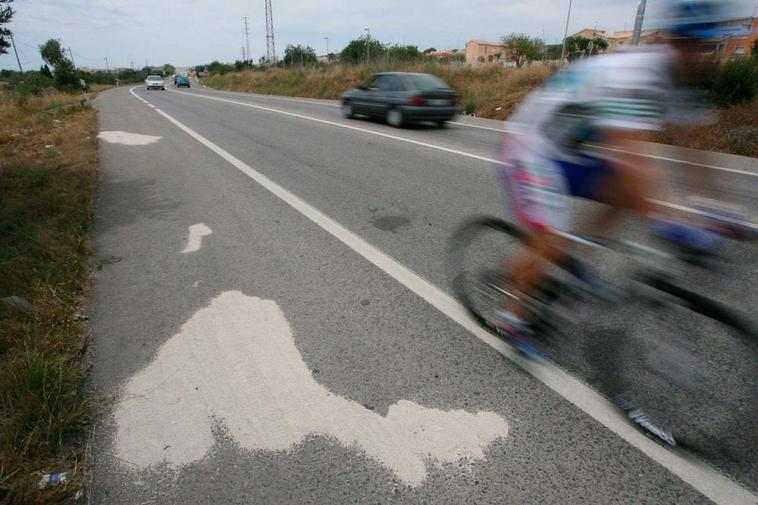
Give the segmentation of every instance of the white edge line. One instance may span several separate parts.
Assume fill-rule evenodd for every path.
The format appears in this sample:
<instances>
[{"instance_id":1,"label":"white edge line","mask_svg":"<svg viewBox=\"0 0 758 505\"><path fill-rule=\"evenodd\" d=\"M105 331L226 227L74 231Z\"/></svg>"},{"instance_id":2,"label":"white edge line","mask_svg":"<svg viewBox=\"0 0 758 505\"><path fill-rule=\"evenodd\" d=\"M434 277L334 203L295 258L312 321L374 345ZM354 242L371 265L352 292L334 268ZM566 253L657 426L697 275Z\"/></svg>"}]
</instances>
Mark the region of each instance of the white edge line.
<instances>
[{"instance_id":1,"label":"white edge line","mask_svg":"<svg viewBox=\"0 0 758 505\"><path fill-rule=\"evenodd\" d=\"M169 121L215 153L344 244L426 301L452 320L503 355L653 460L667 469L715 503L735 505L758 503L758 497L740 485L699 460L663 447L648 438L630 424L610 402L576 378L549 363L536 364L512 351L506 344L483 329L470 319L464 308L450 296L317 209L163 111L156 108L157 112ZM132 88L130 92L137 97Z\"/></svg>"},{"instance_id":2,"label":"white edge line","mask_svg":"<svg viewBox=\"0 0 758 505\"><path fill-rule=\"evenodd\" d=\"M210 100L214 100L285 115L329 125L361 132L375 135L390 139L413 144L433 149L498 165L506 165L504 162L494 159L458 150L377 131L369 129L314 117L255 104L206 95L191 93L186 95L198 97ZM671 203L654 200L649 200L655 203L667 207L699 215L706 215L701 211L691 208ZM741 221L735 220L735 224L738 224L747 228L758 230L758 225L747 221ZM169 89L168 90L176 93L180 92Z\"/></svg>"},{"instance_id":3,"label":"white edge line","mask_svg":"<svg viewBox=\"0 0 758 505\"><path fill-rule=\"evenodd\" d=\"M595 145L593 147L606 150L635 156L696 166L729 172L742 175L758 177L758 172L754 172L743 170L719 166L689 161L680 159L625 150ZM318 102L301 99L268 95L244 93L245 92L235 92L246 94L253 97L260 97L266 99L309 104L333 107L339 107L341 105L327 102ZM450 124L472 128L511 134L521 134L520 132L513 130L502 128L491 127L456 121L449 121ZM224 90L213 90L223 92L231 92Z\"/></svg>"}]
</instances>

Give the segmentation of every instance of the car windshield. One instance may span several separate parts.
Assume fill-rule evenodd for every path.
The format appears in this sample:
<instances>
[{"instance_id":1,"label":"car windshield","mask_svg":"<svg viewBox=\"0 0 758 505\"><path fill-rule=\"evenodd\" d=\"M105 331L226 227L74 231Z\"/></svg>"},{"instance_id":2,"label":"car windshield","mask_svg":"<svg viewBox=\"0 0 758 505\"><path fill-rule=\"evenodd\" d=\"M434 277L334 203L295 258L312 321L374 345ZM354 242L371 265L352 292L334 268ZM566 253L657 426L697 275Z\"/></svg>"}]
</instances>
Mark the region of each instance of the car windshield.
<instances>
[{"instance_id":1,"label":"car windshield","mask_svg":"<svg viewBox=\"0 0 758 505\"><path fill-rule=\"evenodd\" d=\"M160 81L163 79L159 76L149 76L148 75L147 80L154 81Z\"/></svg>"},{"instance_id":2,"label":"car windshield","mask_svg":"<svg viewBox=\"0 0 758 505\"><path fill-rule=\"evenodd\" d=\"M422 90L447 89L451 88L442 80L432 75L408 75L403 77L406 83L407 87L411 89Z\"/></svg>"}]
</instances>

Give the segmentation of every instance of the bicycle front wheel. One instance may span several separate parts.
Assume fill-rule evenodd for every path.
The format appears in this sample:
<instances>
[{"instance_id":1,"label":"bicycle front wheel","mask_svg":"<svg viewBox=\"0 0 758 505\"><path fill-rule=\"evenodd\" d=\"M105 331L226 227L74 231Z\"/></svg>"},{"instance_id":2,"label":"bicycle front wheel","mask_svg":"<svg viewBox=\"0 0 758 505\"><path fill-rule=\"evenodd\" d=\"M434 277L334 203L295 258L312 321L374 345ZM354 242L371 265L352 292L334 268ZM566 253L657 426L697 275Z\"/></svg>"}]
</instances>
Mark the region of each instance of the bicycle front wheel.
<instances>
[{"instance_id":1,"label":"bicycle front wheel","mask_svg":"<svg viewBox=\"0 0 758 505\"><path fill-rule=\"evenodd\" d=\"M663 441L672 445L684 445L704 453L728 466L732 462L743 462L734 467L736 471L745 467L744 462L755 458L749 453L758 441L758 335L753 324L744 316L724 305L660 279L648 279L645 284L652 290L632 307L626 337L616 361L620 376L618 400L633 421Z\"/></svg>"}]
</instances>

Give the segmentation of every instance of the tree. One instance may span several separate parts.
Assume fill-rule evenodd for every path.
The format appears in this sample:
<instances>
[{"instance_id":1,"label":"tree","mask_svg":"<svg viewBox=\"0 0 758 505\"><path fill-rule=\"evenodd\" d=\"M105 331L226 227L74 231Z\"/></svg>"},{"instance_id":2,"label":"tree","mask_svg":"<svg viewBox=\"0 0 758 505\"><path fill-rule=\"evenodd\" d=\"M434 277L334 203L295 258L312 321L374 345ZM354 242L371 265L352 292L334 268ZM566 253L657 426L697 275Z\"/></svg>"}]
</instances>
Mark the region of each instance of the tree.
<instances>
[{"instance_id":1,"label":"tree","mask_svg":"<svg viewBox=\"0 0 758 505\"><path fill-rule=\"evenodd\" d=\"M550 44L546 46L546 60L559 60L561 56L562 48L562 44Z\"/></svg>"},{"instance_id":2,"label":"tree","mask_svg":"<svg viewBox=\"0 0 758 505\"><path fill-rule=\"evenodd\" d=\"M568 37L566 40L566 56L569 61L585 56L591 56L605 51L609 46L606 40L598 37L593 39L580 36Z\"/></svg>"},{"instance_id":3,"label":"tree","mask_svg":"<svg viewBox=\"0 0 758 505\"><path fill-rule=\"evenodd\" d=\"M362 63L366 62L367 52L367 45L370 59L373 60L383 57L385 52L385 46L377 40L366 37L362 37L353 40L344 48L340 54L340 61L348 63Z\"/></svg>"},{"instance_id":4,"label":"tree","mask_svg":"<svg viewBox=\"0 0 758 505\"><path fill-rule=\"evenodd\" d=\"M168 64L163 65L163 69L164 75L172 75L176 73L176 69L173 65L166 63Z\"/></svg>"},{"instance_id":5,"label":"tree","mask_svg":"<svg viewBox=\"0 0 758 505\"><path fill-rule=\"evenodd\" d=\"M54 83L56 87L60 89L69 88L74 88L78 86L74 65L72 61L66 57L62 47L60 41L55 39L50 39L44 44L39 46L42 59L47 64L53 66Z\"/></svg>"},{"instance_id":6,"label":"tree","mask_svg":"<svg viewBox=\"0 0 758 505\"><path fill-rule=\"evenodd\" d=\"M386 48L386 55L391 61L400 62L411 62L421 59L422 55L417 46L410 45L406 46L394 45Z\"/></svg>"},{"instance_id":7,"label":"tree","mask_svg":"<svg viewBox=\"0 0 758 505\"><path fill-rule=\"evenodd\" d=\"M294 64L300 65L306 63L313 63L317 62L317 56L315 51L311 46L293 45L290 44L285 48L283 62L285 66L290 66Z\"/></svg>"},{"instance_id":8,"label":"tree","mask_svg":"<svg viewBox=\"0 0 758 505\"><path fill-rule=\"evenodd\" d=\"M53 79L53 75L48 65L46 64L45 64L40 67L40 74L52 80Z\"/></svg>"},{"instance_id":9,"label":"tree","mask_svg":"<svg viewBox=\"0 0 758 505\"><path fill-rule=\"evenodd\" d=\"M437 49L433 47L431 47L426 49L422 52L425 54L427 54L438 51L437 50Z\"/></svg>"},{"instance_id":10,"label":"tree","mask_svg":"<svg viewBox=\"0 0 758 505\"><path fill-rule=\"evenodd\" d=\"M0 0L0 55L7 53L7 50L10 45L9 39L13 32L2 26L9 23L13 16L14 12L9 4L14 0Z\"/></svg>"},{"instance_id":11,"label":"tree","mask_svg":"<svg viewBox=\"0 0 758 505\"><path fill-rule=\"evenodd\" d=\"M543 45L542 39L524 34L518 34L512 33L502 39L503 43L507 49L507 55L509 60L515 62L517 67L521 67L524 63L539 58L540 50Z\"/></svg>"}]
</instances>

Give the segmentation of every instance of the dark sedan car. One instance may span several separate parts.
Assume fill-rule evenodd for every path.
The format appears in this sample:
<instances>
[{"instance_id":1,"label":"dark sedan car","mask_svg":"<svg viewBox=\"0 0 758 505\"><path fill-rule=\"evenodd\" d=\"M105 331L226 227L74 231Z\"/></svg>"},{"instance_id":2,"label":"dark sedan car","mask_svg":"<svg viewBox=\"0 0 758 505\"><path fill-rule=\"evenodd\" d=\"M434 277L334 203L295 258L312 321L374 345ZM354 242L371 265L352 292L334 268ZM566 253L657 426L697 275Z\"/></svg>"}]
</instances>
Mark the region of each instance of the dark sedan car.
<instances>
[{"instance_id":1,"label":"dark sedan car","mask_svg":"<svg viewBox=\"0 0 758 505\"><path fill-rule=\"evenodd\" d=\"M176 80L176 87L185 87L189 88L190 86L190 81L188 77L186 76L178 76Z\"/></svg>"},{"instance_id":2,"label":"dark sedan car","mask_svg":"<svg viewBox=\"0 0 758 505\"><path fill-rule=\"evenodd\" d=\"M394 72L375 74L356 89L345 92L341 98L342 110L344 117L351 118L358 114L383 118L392 126L399 127L411 122L432 121L442 126L460 112L459 100L457 92L437 77L427 74Z\"/></svg>"}]
</instances>

